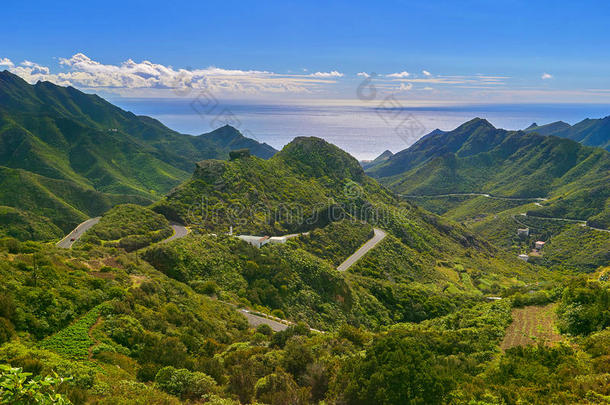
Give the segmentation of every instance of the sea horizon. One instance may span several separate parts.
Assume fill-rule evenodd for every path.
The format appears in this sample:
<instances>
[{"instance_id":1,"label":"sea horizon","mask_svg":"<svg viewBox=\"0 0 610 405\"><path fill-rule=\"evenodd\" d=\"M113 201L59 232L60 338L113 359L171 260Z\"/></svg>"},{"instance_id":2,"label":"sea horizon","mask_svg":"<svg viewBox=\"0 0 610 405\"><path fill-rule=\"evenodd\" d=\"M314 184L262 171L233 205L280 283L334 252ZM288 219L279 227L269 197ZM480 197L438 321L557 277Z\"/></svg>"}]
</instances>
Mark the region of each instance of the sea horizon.
<instances>
[{"instance_id":1,"label":"sea horizon","mask_svg":"<svg viewBox=\"0 0 610 405\"><path fill-rule=\"evenodd\" d=\"M610 104L503 104L406 107L386 109L377 104L368 106L265 104L232 101L228 102L216 101L213 108L196 99L173 99L127 98L122 97L109 99L115 104L138 115L146 115L157 119L173 130L186 134L197 135L209 132L227 123L237 128L246 136L268 144L279 150L297 136L314 136L322 138L345 150L360 160L371 160L387 150L394 153L407 148L433 129L451 130L476 117L484 118L496 127L511 130L525 129L534 122L541 125L561 120L572 125L587 118L602 118L610 115ZM416 125L411 131L400 131L404 123Z\"/></svg>"}]
</instances>

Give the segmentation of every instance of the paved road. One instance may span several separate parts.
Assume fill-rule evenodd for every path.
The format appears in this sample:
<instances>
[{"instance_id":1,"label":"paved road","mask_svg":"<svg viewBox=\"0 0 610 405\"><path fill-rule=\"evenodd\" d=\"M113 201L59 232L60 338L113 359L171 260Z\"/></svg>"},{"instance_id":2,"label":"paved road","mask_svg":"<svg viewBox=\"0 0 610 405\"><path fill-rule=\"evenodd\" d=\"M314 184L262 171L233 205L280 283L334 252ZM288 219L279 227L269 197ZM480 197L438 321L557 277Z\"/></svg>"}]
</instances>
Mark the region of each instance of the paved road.
<instances>
[{"instance_id":1,"label":"paved road","mask_svg":"<svg viewBox=\"0 0 610 405\"><path fill-rule=\"evenodd\" d=\"M171 236L159 242L160 243L166 243L184 237L188 234L188 229L185 227L181 225L174 223L173 223L169 226L171 226L174 232Z\"/></svg>"},{"instance_id":2,"label":"paved road","mask_svg":"<svg viewBox=\"0 0 610 405\"><path fill-rule=\"evenodd\" d=\"M446 194L426 195L412 195L398 194L399 196L409 198L440 198L445 197L468 196L481 196L492 199L504 200L515 201L547 201L547 198L538 197L526 198L516 197L498 196L494 196L490 194L486 193L450 193Z\"/></svg>"},{"instance_id":3,"label":"paved road","mask_svg":"<svg viewBox=\"0 0 610 405\"><path fill-rule=\"evenodd\" d=\"M337 271L344 271L348 269L361 258L373 248L382 240L384 239L387 234L381 229L374 228L374 236L369 240L353 254L337 267Z\"/></svg>"},{"instance_id":4,"label":"paved road","mask_svg":"<svg viewBox=\"0 0 610 405\"><path fill-rule=\"evenodd\" d=\"M89 229L100 221L101 217L96 217L87 220L80 224L71 232L64 238L55 245L59 247L68 249L71 248L74 243Z\"/></svg>"},{"instance_id":5,"label":"paved road","mask_svg":"<svg viewBox=\"0 0 610 405\"><path fill-rule=\"evenodd\" d=\"M271 327L274 332L282 331L288 328L289 324L287 324L260 316L253 314L249 310L245 309L239 309L238 311L244 315L247 319L250 326L257 327L262 324L265 324Z\"/></svg>"},{"instance_id":6,"label":"paved road","mask_svg":"<svg viewBox=\"0 0 610 405\"><path fill-rule=\"evenodd\" d=\"M527 213L521 213L520 216L528 217L538 219L545 220L558 221L578 224L583 227L586 227L597 231L606 232L610 233L610 230L607 229L597 228L587 225L587 221L585 220L570 219L553 217L546 217L527 215ZM528 225L521 222L516 218L516 215L512 215L513 220L526 227L528 227Z\"/></svg>"}]
</instances>

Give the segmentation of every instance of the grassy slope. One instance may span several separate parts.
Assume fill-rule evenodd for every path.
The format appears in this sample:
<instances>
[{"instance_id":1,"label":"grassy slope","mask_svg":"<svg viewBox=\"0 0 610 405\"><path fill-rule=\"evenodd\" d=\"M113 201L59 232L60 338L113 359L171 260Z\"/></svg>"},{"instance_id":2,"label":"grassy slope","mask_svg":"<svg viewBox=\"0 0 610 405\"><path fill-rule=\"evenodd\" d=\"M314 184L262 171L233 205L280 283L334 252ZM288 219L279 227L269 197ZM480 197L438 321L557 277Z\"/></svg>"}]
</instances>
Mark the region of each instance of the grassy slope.
<instances>
[{"instance_id":1,"label":"grassy slope","mask_svg":"<svg viewBox=\"0 0 610 405\"><path fill-rule=\"evenodd\" d=\"M362 220L387 230L390 236L343 276L349 281L351 301L357 303L342 311L345 317L370 322L365 315L374 312L383 314L383 323L402 320L424 319L432 311L399 310L427 300L426 296L438 297L442 308L454 296L481 297L483 293L500 292L502 288L535 278L533 268L477 238L463 227L398 200L363 173L356 160L333 146L317 138L298 138L267 162L251 156L228 162L210 161L201 162L191 180L178 188L155 206L155 210L176 216L206 234L212 231L222 234L233 224L235 233L275 234L324 227L330 218L318 214L318 221L304 224L294 217L278 217L284 206L297 207L307 217L321 207L334 206L345 217ZM212 280L243 298L253 289L253 281L236 285L231 283L240 278L221 268L234 269L239 273L248 272L234 259L201 259L204 251L223 251L217 244L189 254L189 237L179 242L154 248L148 257L158 268L180 279L192 268L203 267L194 279ZM348 255L346 246L358 247L361 241L360 231L346 228L345 222L326 226L307 237L279 248L270 247L261 251L272 252L276 249L285 253L297 248L305 249L335 264ZM303 314L284 302L254 300L249 301L273 309L282 309L294 320ZM320 302L334 309L338 298L330 295L314 306L322 315L326 312ZM192 214L201 207L190 209L192 202L199 203L202 199L208 201L203 218ZM270 296L275 297L282 287L281 283L273 286ZM241 213L240 222L230 217L236 212ZM261 210L245 216L251 206ZM274 278L273 273L265 272L266 282ZM318 264L326 269L321 274L334 273L325 266ZM301 251L296 256L310 257ZM350 302L344 293L341 299ZM271 213L271 218L260 213ZM227 252L237 247L226 247ZM300 292L301 283L294 293Z\"/></svg>"},{"instance_id":2,"label":"grassy slope","mask_svg":"<svg viewBox=\"0 0 610 405\"><path fill-rule=\"evenodd\" d=\"M64 233L60 228L41 217L27 211L23 211L12 207L0 206L0 236L12 237L21 240L47 240L56 238L62 236Z\"/></svg>"},{"instance_id":3,"label":"grassy slope","mask_svg":"<svg viewBox=\"0 0 610 405\"><path fill-rule=\"evenodd\" d=\"M147 208L141 206L130 204L124 204L115 206L104 214L99 223L93 226L79 241L79 243L90 243L98 245L102 244L112 246L116 246L124 248L129 251L134 250L169 237L173 233L166 218L159 214Z\"/></svg>"},{"instance_id":4,"label":"grassy slope","mask_svg":"<svg viewBox=\"0 0 610 405\"><path fill-rule=\"evenodd\" d=\"M572 126L566 123L558 122L540 126L536 126L526 129L527 132L535 132L544 135L552 135L567 138L581 143L585 145L603 148L610 151L610 117L606 117L601 119L586 119Z\"/></svg>"},{"instance_id":5,"label":"grassy slope","mask_svg":"<svg viewBox=\"0 0 610 405\"><path fill-rule=\"evenodd\" d=\"M7 72L0 72L0 165L3 171L2 204L22 209L21 204L32 205L26 199L28 192L23 197L18 184L6 179L18 173L4 168L17 169L30 188L45 188L37 199L46 201L33 207L26 207L38 216L49 218L54 225L65 231L87 216L99 214L118 202L129 203L149 203L187 179L195 162L207 158L226 158L229 151L235 148L250 147L253 154L268 158L275 152L273 148L242 136L236 129L227 126L198 137L180 134L169 129L156 120L126 112L95 95L89 95L72 88L65 88L46 82L30 85L18 77ZM53 182L59 187L45 187ZM88 194L87 200L83 201L82 194ZM13 225L19 227L19 221Z\"/></svg>"},{"instance_id":6,"label":"grassy slope","mask_svg":"<svg viewBox=\"0 0 610 405\"><path fill-rule=\"evenodd\" d=\"M513 220L514 216L526 212L531 216L564 218L587 220L590 225L602 228L610 227L610 154L602 149L586 147L570 140L551 136L541 136L534 133L512 132L496 129L484 120L474 120L449 133L439 133L424 138L406 151L400 152L384 164L372 169L374 175L390 175L379 180L393 190L401 193L429 195L449 193L485 192L494 195L520 197L548 197L548 201L536 203L525 201L498 200L478 197L408 198L412 201L436 213L465 224L487 239L516 253L528 253L533 242L561 236L565 243L571 241L572 256L564 255L562 263L552 260L542 262L556 267L560 265L575 270L588 270L593 263L599 263L608 250L600 243L586 247L588 238L604 239L605 235L592 232L580 235L584 240L569 234L563 235L565 224L549 221L541 221L528 217L526 222L531 223L532 235L526 241L516 237L517 228L525 227L523 223Z\"/></svg>"}]
</instances>

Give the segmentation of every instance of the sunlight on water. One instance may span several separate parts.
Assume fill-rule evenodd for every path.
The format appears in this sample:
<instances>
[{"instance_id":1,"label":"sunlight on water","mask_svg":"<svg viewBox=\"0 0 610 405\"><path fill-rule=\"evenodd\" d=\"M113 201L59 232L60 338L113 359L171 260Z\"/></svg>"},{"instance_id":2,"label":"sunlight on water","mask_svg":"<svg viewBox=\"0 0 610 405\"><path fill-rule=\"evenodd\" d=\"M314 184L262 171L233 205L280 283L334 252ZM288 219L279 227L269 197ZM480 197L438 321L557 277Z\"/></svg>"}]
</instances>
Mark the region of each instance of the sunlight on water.
<instances>
[{"instance_id":1,"label":"sunlight on water","mask_svg":"<svg viewBox=\"0 0 610 405\"><path fill-rule=\"evenodd\" d=\"M112 101L136 114L149 115L159 120L172 129L185 133L198 134L208 132L228 121L246 135L279 149L296 136L314 136L321 137L347 151L359 159L373 159L387 149L395 153L408 147L423 135L435 129L450 130L475 117L485 118L497 127L509 129L522 129L534 122L542 124L560 120L573 124L585 118L600 118L610 114L610 106L598 105L516 105L476 106L380 111L374 108L359 107L277 106L273 105L219 104L211 113L197 114L189 100L116 99ZM407 118L417 120L422 129L406 136L397 134L396 128Z\"/></svg>"}]
</instances>

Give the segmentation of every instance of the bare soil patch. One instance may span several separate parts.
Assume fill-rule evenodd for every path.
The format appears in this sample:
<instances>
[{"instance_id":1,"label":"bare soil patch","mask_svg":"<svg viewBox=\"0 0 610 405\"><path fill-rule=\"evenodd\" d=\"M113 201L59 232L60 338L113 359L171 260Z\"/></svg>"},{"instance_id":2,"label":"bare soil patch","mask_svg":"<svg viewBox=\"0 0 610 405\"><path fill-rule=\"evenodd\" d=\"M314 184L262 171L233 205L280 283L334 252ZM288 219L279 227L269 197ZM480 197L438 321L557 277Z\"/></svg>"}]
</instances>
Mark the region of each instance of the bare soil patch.
<instances>
[{"instance_id":1,"label":"bare soil patch","mask_svg":"<svg viewBox=\"0 0 610 405\"><path fill-rule=\"evenodd\" d=\"M557 319L556 312L556 304L550 304L545 306L530 306L513 309L512 314L513 322L508 328L500 347L505 350L511 347L542 343L550 346L565 339L558 332L556 326Z\"/></svg>"}]
</instances>

